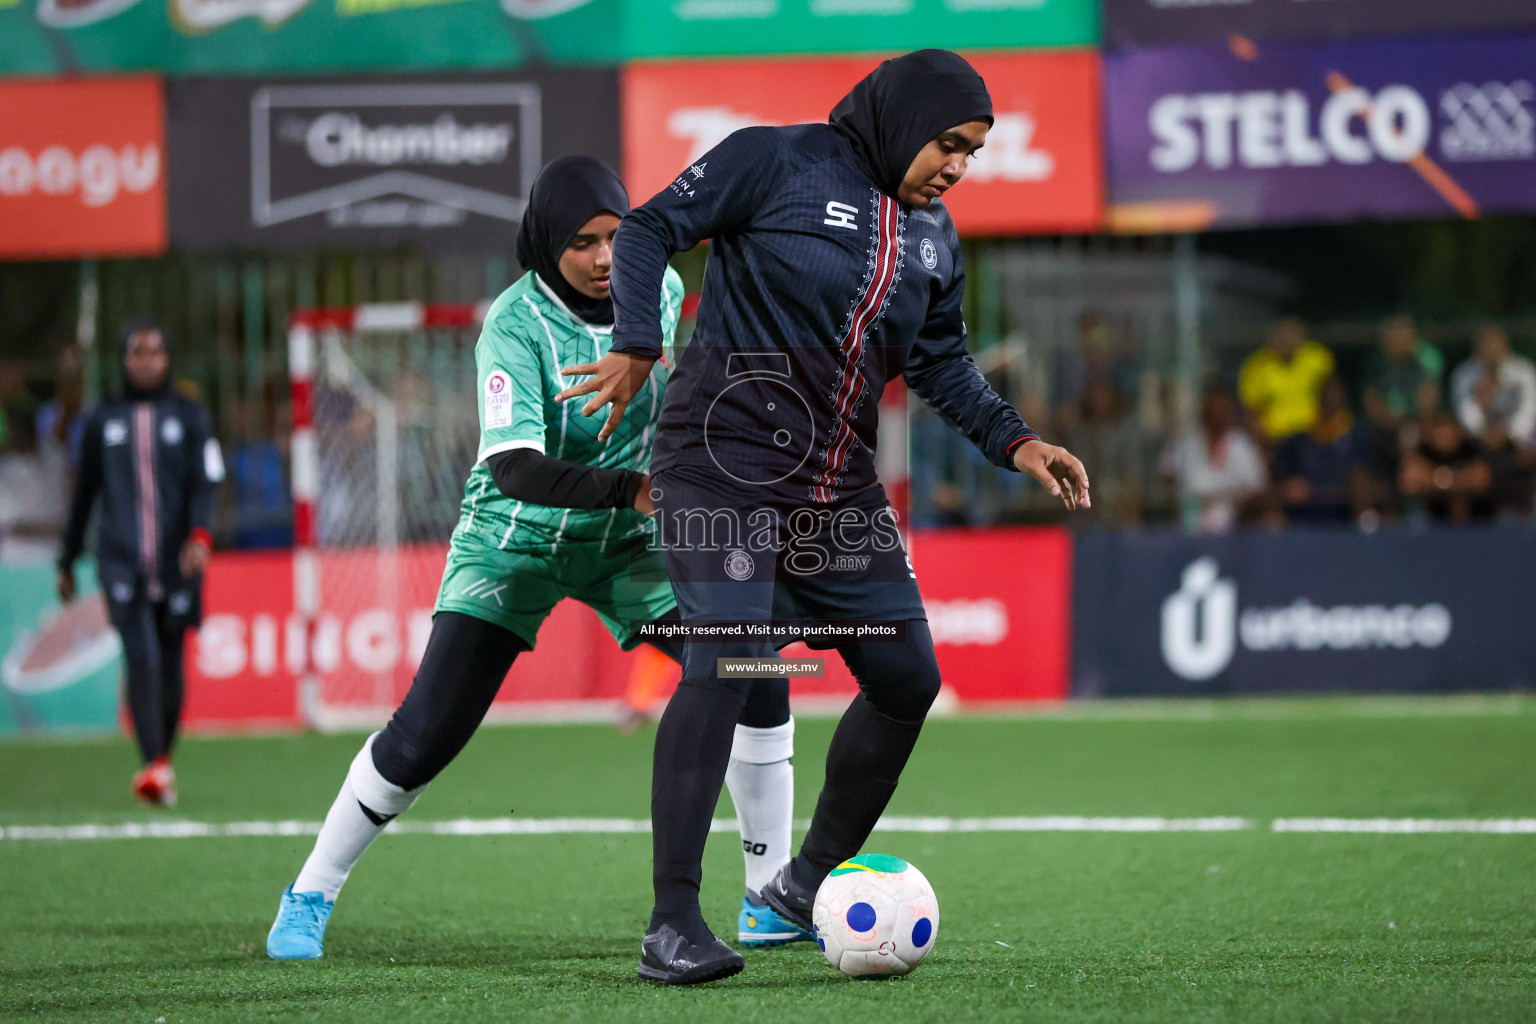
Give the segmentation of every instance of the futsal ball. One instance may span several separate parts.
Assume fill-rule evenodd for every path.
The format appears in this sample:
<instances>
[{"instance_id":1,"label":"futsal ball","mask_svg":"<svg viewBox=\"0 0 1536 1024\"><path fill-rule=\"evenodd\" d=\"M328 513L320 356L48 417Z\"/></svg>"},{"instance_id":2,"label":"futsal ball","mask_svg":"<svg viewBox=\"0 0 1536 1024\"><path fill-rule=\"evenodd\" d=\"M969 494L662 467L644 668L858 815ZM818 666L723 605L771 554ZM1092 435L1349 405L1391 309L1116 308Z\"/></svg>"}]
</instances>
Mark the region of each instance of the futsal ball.
<instances>
[{"instance_id":1,"label":"futsal ball","mask_svg":"<svg viewBox=\"0 0 1536 1024\"><path fill-rule=\"evenodd\" d=\"M884 977L905 975L915 969L933 948L940 920L935 893L922 872L899 857L882 854L865 854L842 863L823 881L817 893L812 914L816 942L830 963L849 977Z\"/></svg>"}]
</instances>

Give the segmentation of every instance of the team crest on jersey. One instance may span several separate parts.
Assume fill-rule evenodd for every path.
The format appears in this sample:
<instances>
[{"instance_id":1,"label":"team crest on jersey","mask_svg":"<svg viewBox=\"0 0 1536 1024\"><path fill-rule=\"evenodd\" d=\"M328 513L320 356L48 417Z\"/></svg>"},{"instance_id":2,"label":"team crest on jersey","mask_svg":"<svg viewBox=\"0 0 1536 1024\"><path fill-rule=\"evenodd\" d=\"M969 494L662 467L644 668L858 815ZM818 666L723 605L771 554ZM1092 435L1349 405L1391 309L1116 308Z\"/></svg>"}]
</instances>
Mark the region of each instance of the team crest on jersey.
<instances>
[{"instance_id":1,"label":"team crest on jersey","mask_svg":"<svg viewBox=\"0 0 1536 1024\"><path fill-rule=\"evenodd\" d=\"M168 417L161 423L161 440L168 445L176 445L180 443L184 435L184 429L180 420L175 417Z\"/></svg>"},{"instance_id":2,"label":"team crest on jersey","mask_svg":"<svg viewBox=\"0 0 1536 1024\"><path fill-rule=\"evenodd\" d=\"M127 424L123 421L114 419L106 422L103 428L103 444L110 446L119 445L125 443L127 439Z\"/></svg>"},{"instance_id":3,"label":"team crest on jersey","mask_svg":"<svg viewBox=\"0 0 1536 1024\"><path fill-rule=\"evenodd\" d=\"M931 239L924 238L920 245L920 256L925 266L929 269L933 269L937 266L938 258L936 247Z\"/></svg>"},{"instance_id":4,"label":"team crest on jersey","mask_svg":"<svg viewBox=\"0 0 1536 1024\"><path fill-rule=\"evenodd\" d=\"M753 575L755 568L755 564L750 554L743 550L734 550L727 554L724 565L726 573L732 580L745 581Z\"/></svg>"},{"instance_id":5,"label":"team crest on jersey","mask_svg":"<svg viewBox=\"0 0 1536 1024\"><path fill-rule=\"evenodd\" d=\"M512 423L512 399L509 374L499 369L493 371L487 376L484 387L485 411L484 428L489 429L510 427Z\"/></svg>"}]
</instances>

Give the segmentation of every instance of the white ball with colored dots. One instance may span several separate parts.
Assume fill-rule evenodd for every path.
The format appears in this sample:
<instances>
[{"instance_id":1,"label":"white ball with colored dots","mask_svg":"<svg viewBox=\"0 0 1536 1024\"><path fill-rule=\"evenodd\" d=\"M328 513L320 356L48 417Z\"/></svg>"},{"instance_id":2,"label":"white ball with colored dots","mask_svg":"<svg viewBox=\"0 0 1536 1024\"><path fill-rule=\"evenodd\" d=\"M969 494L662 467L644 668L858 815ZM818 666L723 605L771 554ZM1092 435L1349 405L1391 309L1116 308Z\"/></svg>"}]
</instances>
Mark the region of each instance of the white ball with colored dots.
<instances>
[{"instance_id":1,"label":"white ball with colored dots","mask_svg":"<svg viewBox=\"0 0 1536 1024\"><path fill-rule=\"evenodd\" d=\"M813 910L816 941L829 962L849 977L893 977L911 973L933 949L940 919L935 892L922 872L901 858L883 854L864 854L842 863L829 874L818 890Z\"/></svg>"}]
</instances>

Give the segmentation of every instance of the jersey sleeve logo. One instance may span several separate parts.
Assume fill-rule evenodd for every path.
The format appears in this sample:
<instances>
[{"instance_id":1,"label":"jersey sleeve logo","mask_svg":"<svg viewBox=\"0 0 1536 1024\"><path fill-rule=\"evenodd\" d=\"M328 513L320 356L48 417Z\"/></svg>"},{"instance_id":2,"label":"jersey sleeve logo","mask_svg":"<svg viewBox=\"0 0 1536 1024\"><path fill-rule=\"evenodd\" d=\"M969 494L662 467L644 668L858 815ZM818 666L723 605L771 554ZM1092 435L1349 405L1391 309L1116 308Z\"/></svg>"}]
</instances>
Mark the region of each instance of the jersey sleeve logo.
<instances>
[{"instance_id":1,"label":"jersey sleeve logo","mask_svg":"<svg viewBox=\"0 0 1536 1024\"><path fill-rule=\"evenodd\" d=\"M512 398L509 375L504 371L498 369L493 371L487 376L484 387L484 405L485 429L506 428L512 425Z\"/></svg>"},{"instance_id":2,"label":"jersey sleeve logo","mask_svg":"<svg viewBox=\"0 0 1536 1024\"><path fill-rule=\"evenodd\" d=\"M936 248L931 239L924 238L920 245L920 255L923 263L928 269L932 269L936 268L938 261L938 256Z\"/></svg>"}]
</instances>

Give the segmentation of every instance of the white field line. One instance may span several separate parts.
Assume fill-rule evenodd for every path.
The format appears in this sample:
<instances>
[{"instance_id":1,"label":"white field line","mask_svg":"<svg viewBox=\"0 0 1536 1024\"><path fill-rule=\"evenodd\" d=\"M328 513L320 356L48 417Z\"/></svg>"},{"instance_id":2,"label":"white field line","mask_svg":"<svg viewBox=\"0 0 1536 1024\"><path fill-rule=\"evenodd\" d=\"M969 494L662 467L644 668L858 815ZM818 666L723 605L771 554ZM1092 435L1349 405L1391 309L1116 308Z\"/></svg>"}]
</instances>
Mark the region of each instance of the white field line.
<instances>
[{"instance_id":1,"label":"white field line","mask_svg":"<svg viewBox=\"0 0 1536 1024\"><path fill-rule=\"evenodd\" d=\"M1273 820L1271 827L1274 832L1401 834L1448 833L1514 834L1536 834L1536 818L1512 819L1356 819L1330 818L1293 818Z\"/></svg>"},{"instance_id":2,"label":"white field line","mask_svg":"<svg viewBox=\"0 0 1536 1024\"><path fill-rule=\"evenodd\" d=\"M997 833L1024 832L1167 833L1255 831L1263 827L1257 820L1234 817L1187 818L1049 816L973 818L921 817L887 817L878 822L876 831L904 833ZM321 822L292 820L216 823L175 820L144 823L10 826L0 829L0 839L7 841L36 841L312 836L318 834ZM389 829L397 833L457 836L606 834L642 834L651 831L648 819L605 818L516 819L504 818L427 821L396 821ZM1385 834L1464 833L1477 834L1536 834L1536 818L1504 819L1380 819L1294 818L1272 820L1267 828L1274 832ZM712 832L736 832L737 824L734 819L714 819ZM803 830L809 823L801 820L794 825Z\"/></svg>"}]
</instances>

